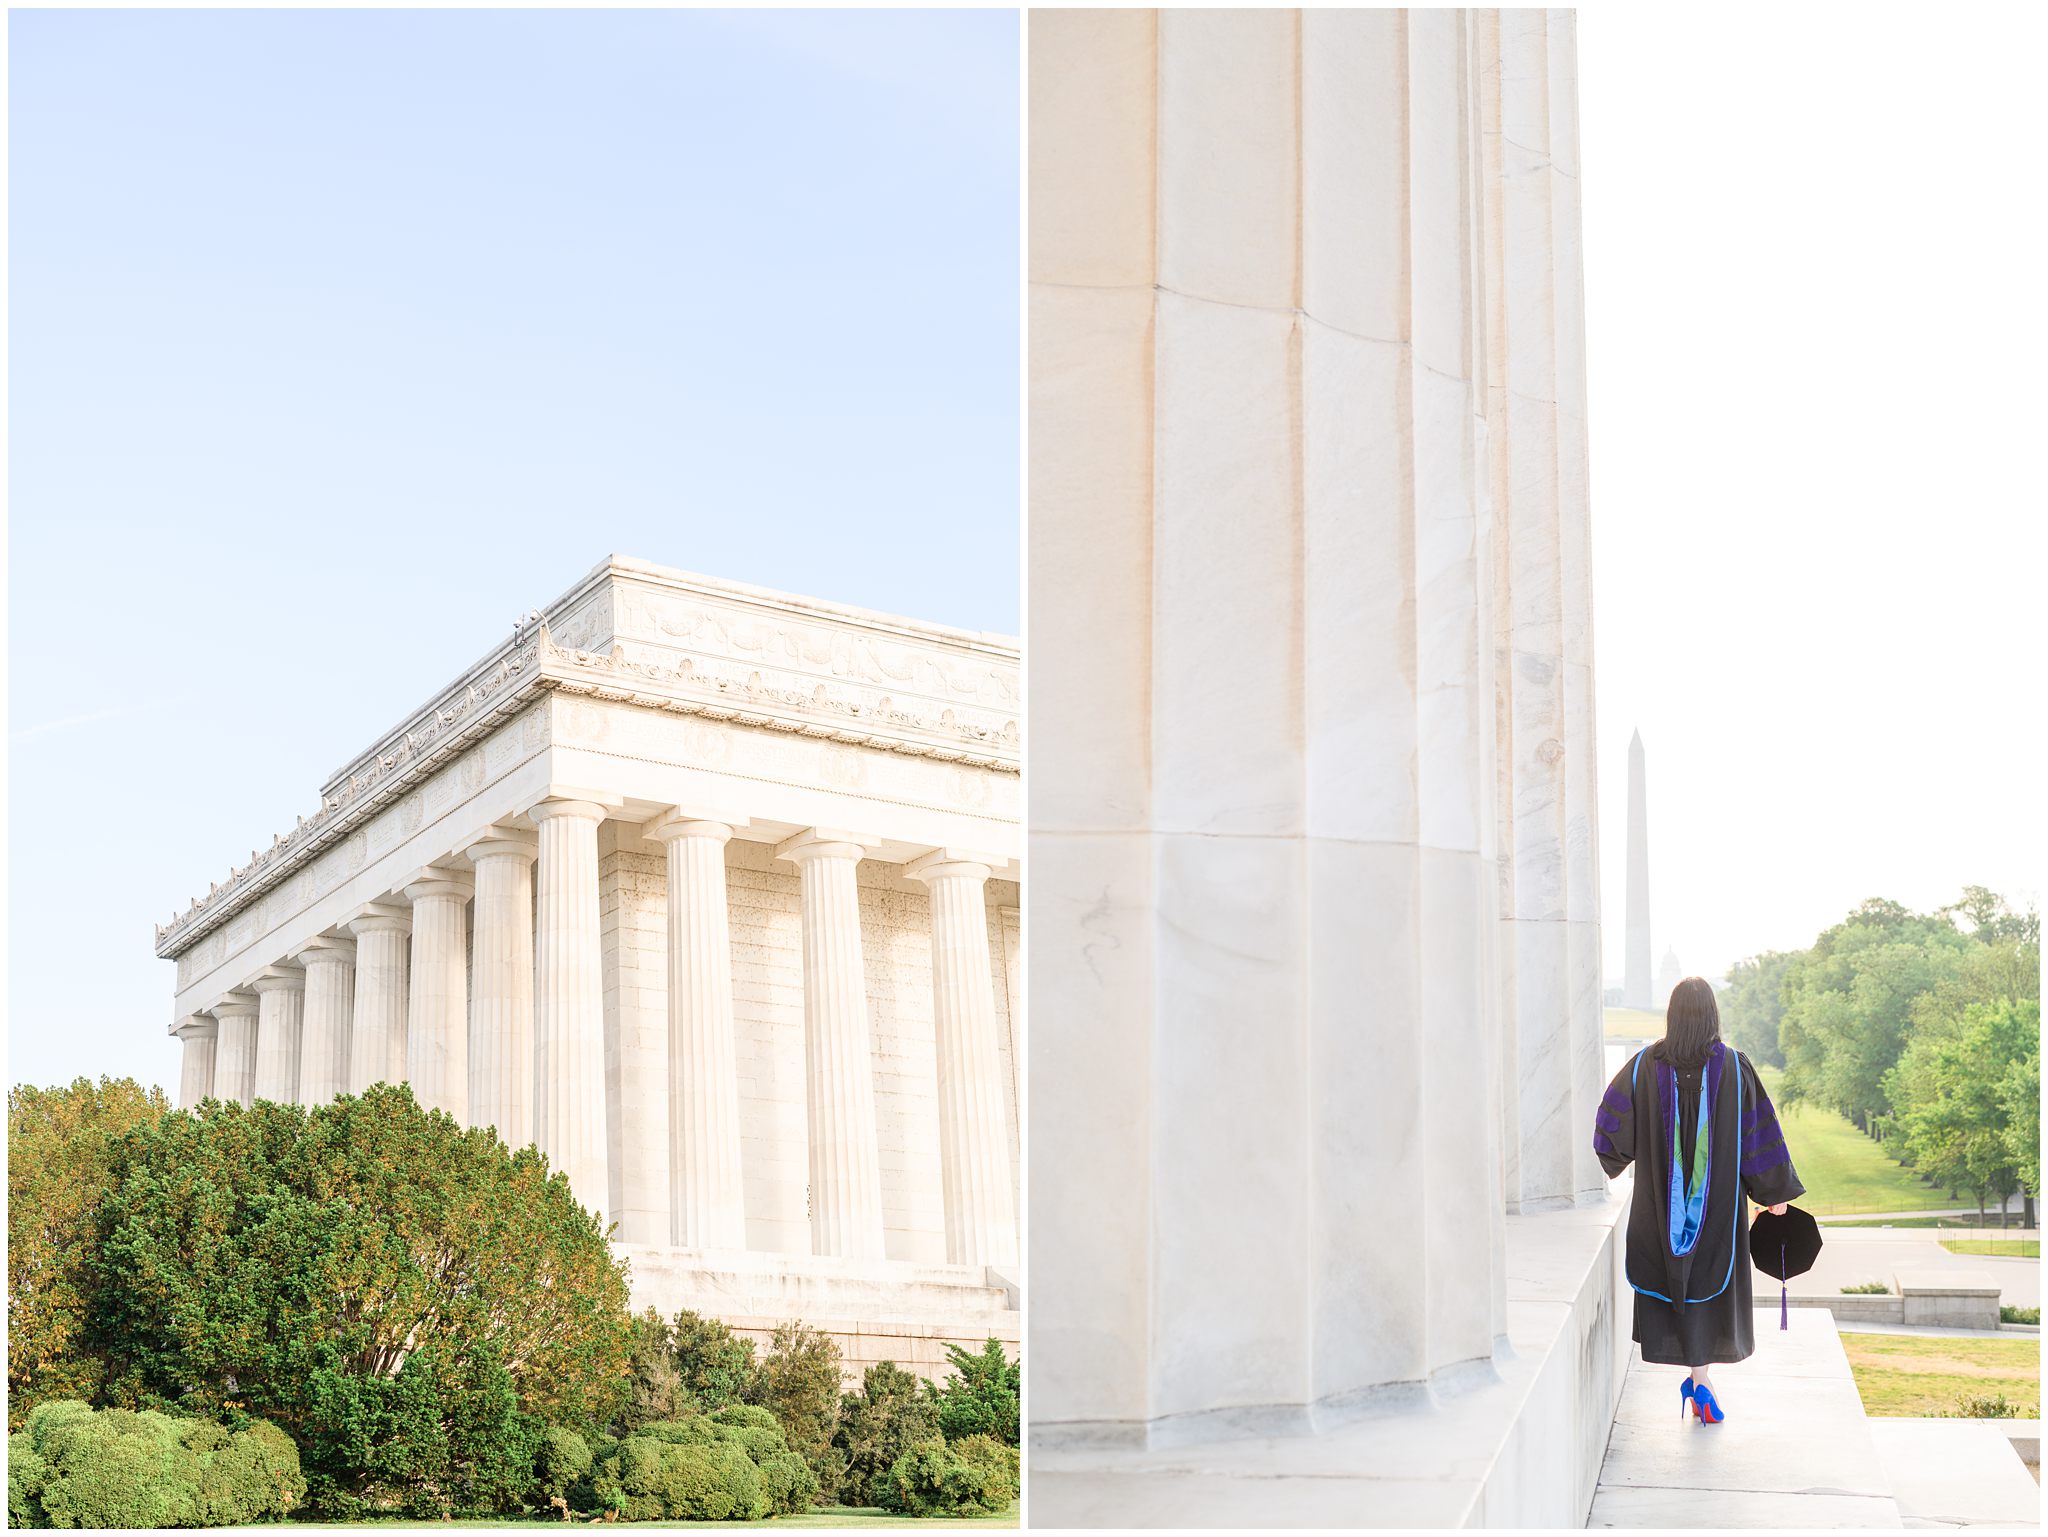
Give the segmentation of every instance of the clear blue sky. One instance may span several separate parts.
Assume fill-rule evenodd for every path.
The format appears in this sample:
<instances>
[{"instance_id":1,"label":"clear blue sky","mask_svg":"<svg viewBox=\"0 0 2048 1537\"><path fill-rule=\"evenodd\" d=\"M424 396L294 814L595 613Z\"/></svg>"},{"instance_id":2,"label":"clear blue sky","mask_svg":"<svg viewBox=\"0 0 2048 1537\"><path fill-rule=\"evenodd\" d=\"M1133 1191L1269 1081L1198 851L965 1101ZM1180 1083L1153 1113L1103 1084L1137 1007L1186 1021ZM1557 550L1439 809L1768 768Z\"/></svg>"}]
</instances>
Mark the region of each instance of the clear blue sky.
<instances>
[{"instance_id":1,"label":"clear blue sky","mask_svg":"<svg viewBox=\"0 0 2048 1537\"><path fill-rule=\"evenodd\" d=\"M1014 12L14 11L10 16L10 1081L47 1083L109 1071L175 1086L171 966L152 957L152 926L312 807L321 778L610 552L969 627L1014 632L1018 621L1018 24Z\"/></svg>"}]
</instances>

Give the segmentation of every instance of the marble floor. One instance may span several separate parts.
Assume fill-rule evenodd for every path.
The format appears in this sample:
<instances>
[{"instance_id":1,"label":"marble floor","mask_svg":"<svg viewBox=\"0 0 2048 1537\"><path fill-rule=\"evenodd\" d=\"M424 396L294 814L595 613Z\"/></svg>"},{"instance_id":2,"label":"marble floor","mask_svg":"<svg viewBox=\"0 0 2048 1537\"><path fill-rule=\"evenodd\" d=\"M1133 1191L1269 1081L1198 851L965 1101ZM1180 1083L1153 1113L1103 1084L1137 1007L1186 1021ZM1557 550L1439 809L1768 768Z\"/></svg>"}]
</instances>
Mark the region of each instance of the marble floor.
<instances>
[{"instance_id":1,"label":"marble floor","mask_svg":"<svg viewBox=\"0 0 2048 1537\"><path fill-rule=\"evenodd\" d=\"M1748 1361L1716 1372L1716 1386L1729 1418L1713 1427L1679 1415L1678 1369L1634 1362L1628 1374L1587 1525L1598 1528L1897 1528L1903 1525L1890 1471L1879 1452L1831 1317L1822 1310L1794 1311L1781 1333L1775 1308L1757 1315L1758 1352Z\"/></svg>"}]
</instances>

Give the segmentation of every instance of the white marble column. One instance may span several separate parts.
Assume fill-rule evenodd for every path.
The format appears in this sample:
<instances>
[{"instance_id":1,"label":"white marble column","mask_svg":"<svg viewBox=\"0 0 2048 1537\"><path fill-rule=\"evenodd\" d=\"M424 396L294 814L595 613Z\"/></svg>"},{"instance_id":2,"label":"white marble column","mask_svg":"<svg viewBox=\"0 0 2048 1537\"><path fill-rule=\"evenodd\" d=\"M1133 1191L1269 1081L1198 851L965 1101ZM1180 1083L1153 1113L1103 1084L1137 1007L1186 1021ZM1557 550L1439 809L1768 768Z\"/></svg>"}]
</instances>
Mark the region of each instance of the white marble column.
<instances>
[{"instance_id":1,"label":"white marble column","mask_svg":"<svg viewBox=\"0 0 2048 1537\"><path fill-rule=\"evenodd\" d=\"M375 1083L401 1084L406 1079L410 914L397 904L374 903L347 925L358 943L354 1006L350 1037L348 1092L358 1095Z\"/></svg>"},{"instance_id":2,"label":"white marble column","mask_svg":"<svg viewBox=\"0 0 2048 1537\"><path fill-rule=\"evenodd\" d=\"M468 1090L467 905L474 885L468 876L437 869L404 887L413 915L406 1048L407 1077L421 1106L446 1111L460 1123L468 1124Z\"/></svg>"},{"instance_id":3,"label":"white marble column","mask_svg":"<svg viewBox=\"0 0 2048 1537\"><path fill-rule=\"evenodd\" d=\"M871 1047L863 965L856 868L868 840L850 834L812 829L782 843L776 856L796 863L800 870L812 1244L814 1254L864 1260L886 1258Z\"/></svg>"},{"instance_id":4,"label":"white marble column","mask_svg":"<svg viewBox=\"0 0 2048 1537\"><path fill-rule=\"evenodd\" d=\"M691 818L679 810L647 829L647 836L666 845L667 860L667 995L669 1030L669 1161L673 1244L693 1249L744 1249L747 1245L741 1146L725 845L735 829L727 822Z\"/></svg>"},{"instance_id":5,"label":"white marble column","mask_svg":"<svg viewBox=\"0 0 2048 1537\"><path fill-rule=\"evenodd\" d=\"M937 850L906 865L905 874L926 884L930 893L934 1012L948 1262L968 1266L1014 1266L1018 1254L997 1045L985 891L989 865L951 850Z\"/></svg>"},{"instance_id":6,"label":"white marble column","mask_svg":"<svg viewBox=\"0 0 2048 1537\"><path fill-rule=\"evenodd\" d=\"M215 1056L213 1094L219 1100L236 1102L246 1106L253 1103L259 1020L259 1003L255 994L233 991L207 1011L217 1023L217 1043Z\"/></svg>"},{"instance_id":7,"label":"white marble column","mask_svg":"<svg viewBox=\"0 0 2048 1537\"><path fill-rule=\"evenodd\" d=\"M1176 1436L1324 1427L1398 1384L1450 1382L1487 1370L1506 1322L1506 1179L1515 1162L1549 1197L1569 1197L1598 1079L1585 983L1597 926L1572 30L1569 12L1161 10L1044 12L1031 27L1031 621L1035 715L1030 793L1032 1074L1034 1425L1098 1430L1170 1423Z\"/></svg>"},{"instance_id":8,"label":"white marble column","mask_svg":"<svg viewBox=\"0 0 2048 1537\"><path fill-rule=\"evenodd\" d=\"M539 829L535 940L534 1134L536 1143L554 1169L566 1172L575 1198L605 1221L609 1193L597 836L606 808L586 800L562 799L539 803L529 814Z\"/></svg>"},{"instance_id":9,"label":"white marble column","mask_svg":"<svg viewBox=\"0 0 2048 1537\"><path fill-rule=\"evenodd\" d=\"M532 1108L534 1087L534 864L539 854L535 839L508 835L479 841L467 850L475 869L474 954L468 1064L470 1124L494 1127L510 1148L522 1148L534 1140Z\"/></svg>"},{"instance_id":10,"label":"white marble column","mask_svg":"<svg viewBox=\"0 0 2048 1537\"><path fill-rule=\"evenodd\" d=\"M305 972L297 966L280 965L269 968L250 985L259 998L254 1098L282 1104L296 1103L298 1098L305 984Z\"/></svg>"},{"instance_id":11,"label":"white marble column","mask_svg":"<svg viewBox=\"0 0 2048 1537\"><path fill-rule=\"evenodd\" d=\"M213 1095L218 1028L214 1019L204 1014L196 1014L184 1020L173 1032L181 1043L182 1051L179 1108L189 1110Z\"/></svg>"},{"instance_id":12,"label":"white marble column","mask_svg":"<svg viewBox=\"0 0 2048 1537\"><path fill-rule=\"evenodd\" d=\"M356 945L355 941L322 936L294 956L305 968L306 984L300 1072L300 1102L310 1106L324 1105L348 1089L351 1029L354 999Z\"/></svg>"}]
</instances>

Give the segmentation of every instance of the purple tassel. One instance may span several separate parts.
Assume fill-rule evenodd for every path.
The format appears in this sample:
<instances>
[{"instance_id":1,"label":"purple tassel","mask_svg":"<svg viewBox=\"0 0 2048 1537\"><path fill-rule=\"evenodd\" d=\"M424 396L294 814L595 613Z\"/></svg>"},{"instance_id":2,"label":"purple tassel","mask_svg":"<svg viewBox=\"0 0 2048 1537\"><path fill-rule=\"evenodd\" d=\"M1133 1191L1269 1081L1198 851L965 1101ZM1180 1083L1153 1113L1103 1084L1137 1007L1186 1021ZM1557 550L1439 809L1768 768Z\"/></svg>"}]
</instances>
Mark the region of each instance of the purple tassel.
<instances>
[{"instance_id":1,"label":"purple tassel","mask_svg":"<svg viewBox=\"0 0 2048 1537\"><path fill-rule=\"evenodd\" d=\"M1785 1246L1781 1244L1781 1331L1788 1330L1788 1295L1789 1289L1788 1278L1785 1273L1786 1262L1785 1255Z\"/></svg>"}]
</instances>

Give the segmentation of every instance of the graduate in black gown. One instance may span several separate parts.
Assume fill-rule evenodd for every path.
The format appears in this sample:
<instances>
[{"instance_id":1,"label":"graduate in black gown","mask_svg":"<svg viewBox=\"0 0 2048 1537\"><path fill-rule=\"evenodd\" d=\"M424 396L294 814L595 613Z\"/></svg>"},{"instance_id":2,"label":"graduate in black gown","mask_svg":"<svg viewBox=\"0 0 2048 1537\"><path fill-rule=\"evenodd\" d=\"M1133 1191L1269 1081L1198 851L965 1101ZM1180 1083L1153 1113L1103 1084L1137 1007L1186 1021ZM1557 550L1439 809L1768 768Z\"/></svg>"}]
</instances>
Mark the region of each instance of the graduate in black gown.
<instances>
[{"instance_id":1,"label":"graduate in black gown","mask_svg":"<svg viewBox=\"0 0 2048 1537\"><path fill-rule=\"evenodd\" d=\"M1665 1036L1626 1062L1608 1088L1596 1116L1593 1147L1610 1179L1634 1164L1637 1172L1626 1236L1626 1276L1635 1294L1633 1335L1645 1361L1689 1367L1681 1404L1711 1423L1722 1417L1707 1368L1714 1364L1742 1361L1754 1351L1748 1201L1777 1210L1804 1192L1770 1101L1750 1061L1720 1039L1718 1009L1710 984L1695 976L1678 983L1669 1001Z\"/></svg>"}]
</instances>

